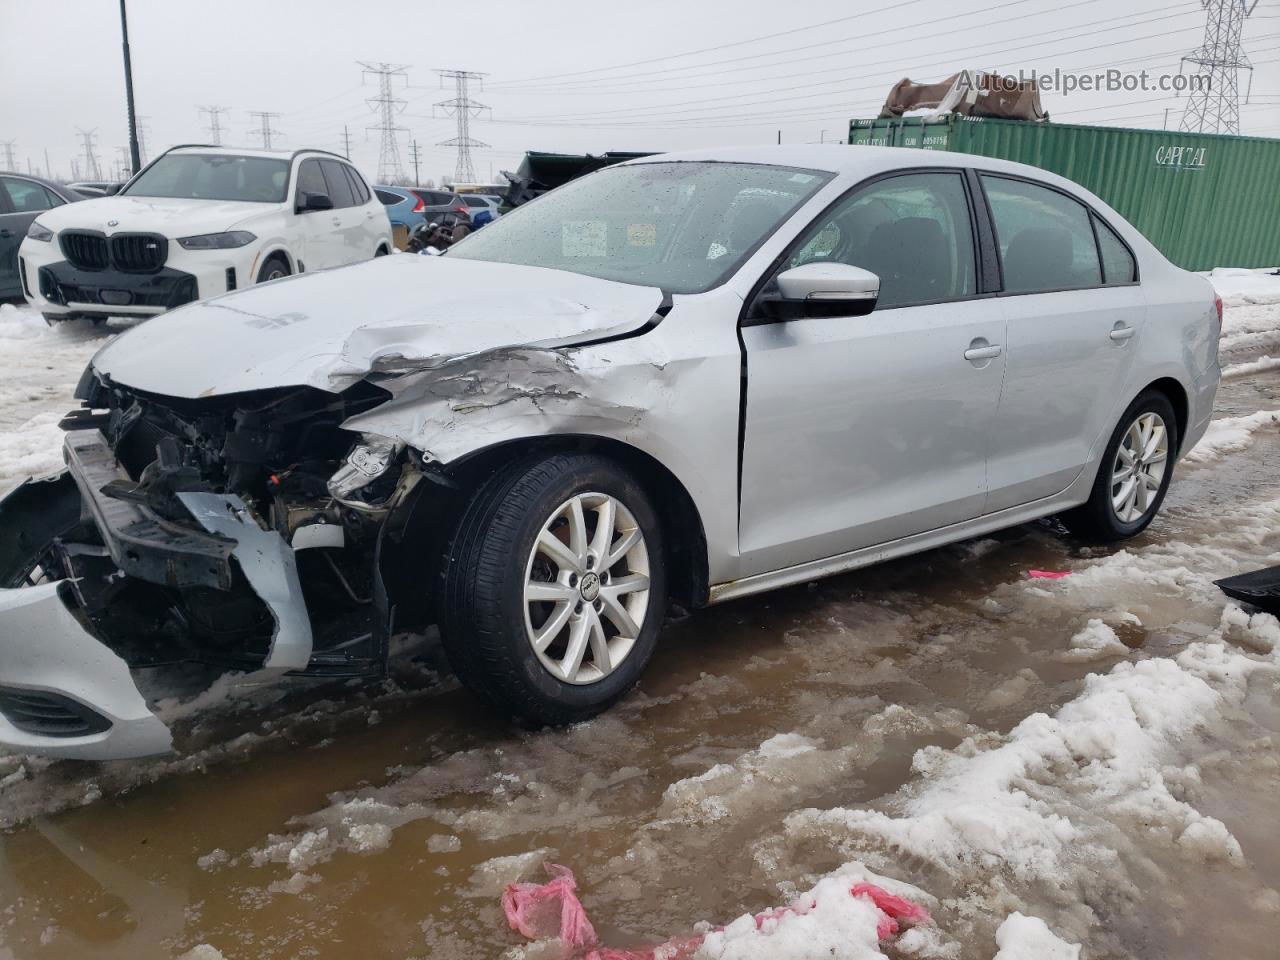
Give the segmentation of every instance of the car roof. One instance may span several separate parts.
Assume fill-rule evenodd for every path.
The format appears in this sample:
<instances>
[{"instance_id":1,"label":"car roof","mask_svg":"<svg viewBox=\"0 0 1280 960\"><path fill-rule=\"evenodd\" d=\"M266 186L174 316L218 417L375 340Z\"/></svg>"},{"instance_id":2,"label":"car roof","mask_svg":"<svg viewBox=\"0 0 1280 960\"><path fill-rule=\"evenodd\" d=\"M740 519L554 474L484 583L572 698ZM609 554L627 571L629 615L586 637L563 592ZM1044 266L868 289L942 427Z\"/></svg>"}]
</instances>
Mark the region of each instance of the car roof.
<instances>
[{"instance_id":1,"label":"car roof","mask_svg":"<svg viewBox=\"0 0 1280 960\"><path fill-rule=\"evenodd\" d=\"M168 149L167 154L192 154L255 157L288 160L298 156L316 154L327 158L331 158L350 163L345 157L327 150L316 148L301 148L294 150L268 150L256 148L241 148L196 144L184 144Z\"/></svg>"},{"instance_id":2,"label":"car roof","mask_svg":"<svg viewBox=\"0 0 1280 960\"><path fill-rule=\"evenodd\" d=\"M774 145L689 150L649 156L626 161L626 165L666 162L712 162L765 164L801 168L860 178L903 168L941 166L971 167L1026 176L1088 194L1079 184L1038 167L1006 160L972 154L926 149L863 145L828 144Z\"/></svg>"},{"instance_id":3,"label":"car roof","mask_svg":"<svg viewBox=\"0 0 1280 960\"><path fill-rule=\"evenodd\" d=\"M76 192L75 186L71 184L61 184L39 176L15 171L0 171L0 176L19 178L37 183L61 193ZM104 186L110 185L111 181L79 181L83 184L100 184Z\"/></svg>"}]
</instances>

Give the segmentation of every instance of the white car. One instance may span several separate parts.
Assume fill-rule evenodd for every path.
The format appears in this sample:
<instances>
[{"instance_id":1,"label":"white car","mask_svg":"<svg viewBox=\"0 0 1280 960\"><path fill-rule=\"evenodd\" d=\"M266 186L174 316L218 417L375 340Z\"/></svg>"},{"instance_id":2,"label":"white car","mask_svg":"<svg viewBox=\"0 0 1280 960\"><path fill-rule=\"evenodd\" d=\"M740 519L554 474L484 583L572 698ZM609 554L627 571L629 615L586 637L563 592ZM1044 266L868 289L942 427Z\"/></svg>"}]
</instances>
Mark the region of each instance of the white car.
<instances>
[{"instance_id":1,"label":"white car","mask_svg":"<svg viewBox=\"0 0 1280 960\"><path fill-rule=\"evenodd\" d=\"M143 169L118 194L50 210L33 221L20 248L19 271L25 296L50 322L79 317L98 319L121 315L151 316L182 304L289 275L345 265L389 253L394 249L388 215L359 172L339 156L316 150L289 152L251 151L205 146L184 146L171 149Z\"/></svg>"}]
</instances>

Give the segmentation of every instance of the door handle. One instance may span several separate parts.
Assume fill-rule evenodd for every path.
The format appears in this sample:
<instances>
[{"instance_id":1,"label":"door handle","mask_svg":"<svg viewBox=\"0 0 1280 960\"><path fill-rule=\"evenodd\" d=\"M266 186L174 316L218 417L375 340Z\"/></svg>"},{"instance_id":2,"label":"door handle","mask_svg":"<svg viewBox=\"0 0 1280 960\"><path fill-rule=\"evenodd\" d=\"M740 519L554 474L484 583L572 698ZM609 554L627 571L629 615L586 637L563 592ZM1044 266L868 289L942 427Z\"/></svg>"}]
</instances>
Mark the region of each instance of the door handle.
<instances>
[{"instance_id":1,"label":"door handle","mask_svg":"<svg viewBox=\"0 0 1280 960\"><path fill-rule=\"evenodd\" d=\"M1136 332L1135 328L1128 326L1124 326L1117 324L1110 332L1109 336L1111 340L1119 342L1127 340L1133 337Z\"/></svg>"},{"instance_id":2,"label":"door handle","mask_svg":"<svg viewBox=\"0 0 1280 960\"><path fill-rule=\"evenodd\" d=\"M6 228L0 228L0 239L8 239L12 237L11 231Z\"/></svg>"},{"instance_id":3,"label":"door handle","mask_svg":"<svg viewBox=\"0 0 1280 960\"><path fill-rule=\"evenodd\" d=\"M1002 346L998 344L990 344L980 338L973 342L964 353L965 360L974 361L988 360L999 356L1002 351Z\"/></svg>"}]
</instances>

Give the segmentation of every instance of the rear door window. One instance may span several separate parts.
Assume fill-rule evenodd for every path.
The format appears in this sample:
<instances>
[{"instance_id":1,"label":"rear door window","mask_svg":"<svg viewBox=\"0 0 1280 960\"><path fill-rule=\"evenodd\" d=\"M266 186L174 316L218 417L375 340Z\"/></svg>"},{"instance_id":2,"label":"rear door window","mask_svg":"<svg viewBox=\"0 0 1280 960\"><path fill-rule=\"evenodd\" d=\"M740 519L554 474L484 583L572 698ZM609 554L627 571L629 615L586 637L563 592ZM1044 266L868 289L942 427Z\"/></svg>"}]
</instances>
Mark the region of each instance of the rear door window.
<instances>
[{"instance_id":1,"label":"rear door window","mask_svg":"<svg viewBox=\"0 0 1280 960\"><path fill-rule=\"evenodd\" d=\"M1101 265L1088 210L1082 203L1056 190L1024 181L983 174L982 179L990 206L1003 269L1005 293L1035 293L1098 286L1102 283Z\"/></svg>"},{"instance_id":2,"label":"rear door window","mask_svg":"<svg viewBox=\"0 0 1280 960\"><path fill-rule=\"evenodd\" d=\"M960 171L900 175L874 183L847 197L813 223L787 266L792 267L815 262L836 262L861 267L876 274L881 281L877 309L959 299L976 294L976 260L968 201Z\"/></svg>"},{"instance_id":3,"label":"rear door window","mask_svg":"<svg viewBox=\"0 0 1280 960\"><path fill-rule=\"evenodd\" d=\"M1094 220L1103 269L1103 280L1106 285L1121 285L1136 282L1138 278L1135 259L1129 249L1112 229L1103 221L1095 216Z\"/></svg>"},{"instance_id":4,"label":"rear door window","mask_svg":"<svg viewBox=\"0 0 1280 960\"><path fill-rule=\"evenodd\" d=\"M350 184L354 199L355 205L363 205L369 201L370 195L368 188L360 174L352 167L346 164L341 164Z\"/></svg>"},{"instance_id":5,"label":"rear door window","mask_svg":"<svg viewBox=\"0 0 1280 960\"><path fill-rule=\"evenodd\" d=\"M344 165L335 160L321 160L320 162L328 188L328 192L335 209L350 207L356 204L351 185L343 169Z\"/></svg>"}]
</instances>

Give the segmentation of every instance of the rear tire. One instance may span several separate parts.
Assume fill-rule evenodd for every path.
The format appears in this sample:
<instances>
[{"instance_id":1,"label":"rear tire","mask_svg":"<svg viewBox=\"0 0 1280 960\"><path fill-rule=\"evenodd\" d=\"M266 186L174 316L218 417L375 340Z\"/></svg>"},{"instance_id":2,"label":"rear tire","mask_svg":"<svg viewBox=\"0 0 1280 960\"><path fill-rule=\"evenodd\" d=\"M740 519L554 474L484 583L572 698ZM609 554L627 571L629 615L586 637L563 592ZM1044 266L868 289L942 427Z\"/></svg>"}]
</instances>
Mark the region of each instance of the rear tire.
<instances>
[{"instance_id":1,"label":"rear tire","mask_svg":"<svg viewBox=\"0 0 1280 960\"><path fill-rule=\"evenodd\" d=\"M461 681L499 710L533 726L560 725L587 719L612 705L636 683L653 652L667 606L662 531L644 490L624 471L609 459L592 454L542 456L513 463L488 479L465 510L447 556L441 625L445 652Z\"/></svg>"},{"instance_id":2,"label":"rear tire","mask_svg":"<svg viewBox=\"0 0 1280 960\"><path fill-rule=\"evenodd\" d=\"M1160 391L1148 390L1137 397L1121 417L1104 452L1089 500L1081 506L1063 515L1062 520L1074 534L1099 543L1111 543L1128 539L1143 531L1157 515L1171 481L1180 433L1176 415L1168 398Z\"/></svg>"},{"instance_id":3,"label":"rear tire","mask_svg":"<svg viewBox=\"0 0 1280 960\"><path fill-rule=\"evenodd\" d=\"M286 258L278 254L273 254L262 264L255 283L262 283L283 278L291 275L291 269Z\"/></svg>"}]
</instances>

